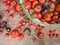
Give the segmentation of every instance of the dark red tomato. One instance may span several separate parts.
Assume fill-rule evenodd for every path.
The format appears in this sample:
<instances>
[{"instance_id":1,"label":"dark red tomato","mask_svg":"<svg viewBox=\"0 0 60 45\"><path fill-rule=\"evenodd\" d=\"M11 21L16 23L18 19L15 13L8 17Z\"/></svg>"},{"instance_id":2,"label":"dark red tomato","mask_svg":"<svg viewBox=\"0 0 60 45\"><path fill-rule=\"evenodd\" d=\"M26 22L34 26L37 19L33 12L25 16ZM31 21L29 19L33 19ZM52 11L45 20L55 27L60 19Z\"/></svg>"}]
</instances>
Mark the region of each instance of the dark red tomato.
<instances>
[{"instance_id":1,"label":"dark red tomato","mask_svg":"<svg viewBox=\"0 0 60 45\"><path fill-rule=\"evenodd\" d=\"M10 14L9 17L11 19L14 17L13 14Z\"/></svg>"},{"instance_id":2,"label":"dark red tomato","mask_svg":"<svg viewBox=\"0 0 60 45\"><path fill-rule=\"evenodd\" d=\"M57 4L56 9L56 11L60 12L60 4Z\"/></svg>"},{"instance_id":3,"label":"dark red tomato","mask_svg":"<svg viewBox=\"0 0 60 45\"><path fill-rule=\"evenodd\" d=\"M24 6L28 11L31 7L31 2L27 1L26 2L25 4L24 2Z\"/></svg>"},{"instance_id":4,"label":"dark red tomato","mask_svg":"<svg viewBox=\"0 0 60 45\"><path fill-rule=\"evenodd\" d=\"M18 37L19 33L18 30L12 30L14 31L10 32L10 37L14 38Z\"/></svg>"},{"instance_id":5,"label":"dark red tomato","mask_svg":"<svg viewBox=\"0 0 60 45\"><path fill-rule=\"evenodd\" d=\"M25 37L24 36L21 32L18 36L18 39L21 40Z\"/></svg>"},{"instance_id":6,"label":"dark red tomato","mask_svg":"<svg viewBox=\"0 0 60 45\"><path fill-rule=\"evenodd\" d=\"M39 38L44 39L45 36L44 33L40 32L39 31L38 36Z\"/></svg>"}]
</instances>

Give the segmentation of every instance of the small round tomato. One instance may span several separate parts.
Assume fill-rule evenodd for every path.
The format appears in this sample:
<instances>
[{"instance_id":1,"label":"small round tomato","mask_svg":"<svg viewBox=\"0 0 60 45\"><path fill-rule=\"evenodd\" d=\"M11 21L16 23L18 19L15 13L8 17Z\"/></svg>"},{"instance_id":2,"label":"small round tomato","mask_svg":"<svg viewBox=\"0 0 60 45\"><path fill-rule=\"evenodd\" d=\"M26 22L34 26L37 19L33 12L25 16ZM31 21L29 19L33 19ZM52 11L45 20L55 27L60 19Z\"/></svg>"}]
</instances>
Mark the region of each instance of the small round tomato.
<instances>
[{"instance_id":1,"label":"small round tomato","mask_svg":"<svg viewBox=\"0 0 60 45\"><path fill-rule=\"evenodd\" d=\"M18 4L16 4L16 7L15 7L18 12L21 10L20 5Z\"/></svg>"},{"instance_id":2,"label":"small round tomato","mask_svg":"<svg viewBox=\"0 0 60 45\"><path fill-rule=\"evenodd\" d=\"M4 35L7 37L10 35L7 33Z\"/></svg>"},{"instance_id":3,"label":"small round tomato","mask_svg":"<svg viewBox=\"0 0 60 45\"><path fill-rule=\"evenodd\" d=\"M10 37L14 38L18 37L19 33L18 30L12 30L14 31L10 32Z\"/></svg>"},{"instance_id":4,"label":"small round tomato","mask_svg":"<svg viewBox=\"0 0 60 45\"><path fill-rule=\"evenodd\" d=\"M31 2L37 1L35 0L29 0ZM28 0L27 0L27 1L28 1Z\"/></svg>"},{"instance_id":5,"label":"small round tomato","mask_svg":"<svg viewBox=\"0 0 60 45\"><path fill-rule=\"evenodd\" d=\"M42 6L40 4L36 4L33 9L34 9L35 12L40 13L41 9Z\"/></svg>"},{"instance_id":6,"label":"small round tomato","mask_svg":"<svg viewBox=\"0 0 60 45\"><path fill-rule=\"evenodd\" d=\"M10 4L12 2L9 0L7 0L7 3Z\"/></svg>"},{"instance_id":7,"label":"small round tomato","mask_svg":"<svg viewBox=\"0 0 60 45\"><path fill-rule=\"evenodd\" d=\"M28 11L31 7L31 2L27 1L26 2L25 4L24 2L24 6Z\"/></svg>"},{"instance_id":8,"label":"small round tomato","mask_svg":"<svg viewBox=\"0 0 60 45\"><path fill-rule=\"evenodd\" d=\"M42 3L40 4L45 3L46 0L39 0L39 3Z\"/></svg>"},{"instance_id":9,"label":"small round tomato","mask_svg":"<svg viewBox=\"0 0 60 45\"><path fill-rule=\"evenodd\" d=\"M42 18L42 16L39 12L39 14L37 14L37 18L40 19Z\"/></svg>"},{"instance_id":10,"label":"small round tomato","mask_svg":"<svg viewBox=\"0 0 60 45\"><path fill-rule=\"evenodd\" d=\"M21 32L18 36L18 39L21 40L25 37L24 36Z\"/></svg>"},{"instance_id":11,"label":"small round tomato","mask_svg":"<svg viewBox=\"0 0 60 45\"><path fill-rule=\"evenodd\" d=\"M30 24L30 28L34 28L34 24Z\"/></svg>"},{"instance_id":12,"label":"small round tomato","mask_svg":"<svg viewBox=\"0 0 60 45\"><path fill-rule=\"evenodd\" d=\"M53 34L49 34L49 37L52 38L53 38Z\"/></svg>"},{"instance_id":13,"label":"small round tomato","mask_svg":"<svg viewBox=\"0 0 60 45\"><path fill-rule=\"evenodd\" d=\"M37 0L32 3L32 8L34 8L37 3L38 5L38 1Z\"/></svg>"},{"instance_id":14,"label":"small round tomato","mask_svg":"<svg viewBox=\"0 0 60 45\"><path fill-rule=\"evenodd\" d=\"M60 12L60 4L57 4L56 9L56 11Z\"/></svg>"},{"instance_id":15,"label":"small round tomato","mask_svg":"<svg viewBox=\"0 0 60 45\"><path fill-rule=\"evenodd\" d=\"M11 1L11 6L15 6L16 5L16 1Z\"/></svg>"},{"instance_id":16,"label":"small round tomato","mask_svg":"<svg viewBox=\"0 0 60 45\"><path fill-rule=\"evenodd\" d=\"M6 10L6 13L9 14L9 10Z\"/></svg>"},{"instance_id":17,"label":"small round tomato","mask_svg":"<svg viewBox=\"0 0 60 45\"><path fill-rule=\"evenodd\" d=\"M7 3L5 0L3 3L6 7Z\"/></svg>"},{"instance_id":18,"label":"small round tomato","mask_svg":"<svg viewBox=\"0 0 60 45\"><path fill-rule=\"evenodd\" d=\"M10 14L9 17L11 20L13 18L13 14Z\"/></svg>"},{"instance_id":19,"label":"small round tomato","mask_svg":"<svg viewBox=\"0 0 60 45\"><path fill-rule=\"evenodd\" d=\"M33 42L37 42L37 38L35 38L34 37Z\"/></svg>"},{"instance_id":20,"label":"small round tomato","mask_svg":"<svg viewBox=\"0 0 60 45\"><path fill-rule=\"evenodd\" d=\"M39 31L38 36L39 38L44 39L45 36L44 33L40 32Z\"/></svg>"}]
</instances>

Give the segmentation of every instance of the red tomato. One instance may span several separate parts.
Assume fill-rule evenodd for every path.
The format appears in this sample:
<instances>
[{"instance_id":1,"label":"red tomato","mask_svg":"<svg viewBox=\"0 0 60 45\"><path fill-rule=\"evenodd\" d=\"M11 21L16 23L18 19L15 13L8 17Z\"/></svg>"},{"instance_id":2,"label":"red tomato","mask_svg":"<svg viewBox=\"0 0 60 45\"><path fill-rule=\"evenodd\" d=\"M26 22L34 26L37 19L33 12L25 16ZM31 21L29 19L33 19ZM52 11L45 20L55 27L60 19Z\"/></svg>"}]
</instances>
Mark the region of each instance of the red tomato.
<instances>
[{"instance_id":1,"label":"red tomato","mask_svg":"<svg viewBox=\"0 0 60 45\"><path fill-rule=\"evenodd\" d=\"M33 42L37 42L37 38L35 38L34 37Z\"/></svg>"},{"instance_id":2,"label":"red tomato","mask_svg":"<svg viewBox=\"0 0 60 45\"><path fill-rule=\"evenodd\" d=\"M30 24L30 27L33 28L34 28L34 24Z\"/></svg>"},{"instance_id":3,"label":"red tomato","mask_svg":"<svg viewBox=\"0 0 60 45\"><path fill-rule=\"evenodd\" d=\"M19 12L21 9L19 4L16 4L16 10Z\"/></svg>"},{"instance_id":4,"label":"red tomato","mask_svg":"<svg viewBox=\"0 0 60 45\"><path fill-rule=\"evenodd\" d=\"M10 3L12 2L9 0L7 0L8 5Z\"/></svg>"},{"instance_id":5,"label":"red tomato","mask_svg":"<svg viewBox=\"0 0 60 45\"><path fill-rule=\"evenodd\" d=\"M18 37L19 33L18 30L14 30L10 33L10 37L14 38Z\"/></svg>"},{"instance_id":6,"label":"red tomato","mask_svg":"<svg viewBox=\"0 0 60 45\"><path fill-rule=\"evenodd\" d=\"M39 38L44 39L45 36L44 33L40 32L39 31L38 36Z\"/></svg>"},{"instance_id":7,"label":"red tomato","mask_svg":"<svg viewBox=\"0 0 60 45\"><path fill-rule=\"evenodd\" d=\"M37 1L35 0L29 0L30 2ZM28 1L28 0L27 0L27 1Z\"/></svg>"},{"instance_id":8,"label":"red tomato","mask_svg":"<svg viewBox=\"0 0 60 45\"><path fill-rule=\"evenodd\" d=\"M28 2L24 3L24 6L28 11L31 7L31 2L27 1Z\"/></svg>"},{"instance_id":9,"label":"red tomato","mask_svg":"<svg viewBox=\"0 0 60 45\"><path fill-rule=\"evenodd\" d=\"M49 34L49 37L52 38L53 38L53 34Z\"/></svg>"},{"instance_id":10,"label":"red tomato","mask_svg":"<svg viewBox=\"0 0 60 45\"><path fill-rule=\"evenodd\" d=\"M21 32L18 36L18 39L21 40L25 37L24 36Z\"/></svg>"},{"instance_id":11,"label":"red tomato","mask_svg":"<svg viewBox=\"0 0 60 45\"><path fill-rule=\"evenodd\" d=\"M15 6L16 5L16 1L11 1L11 6Z\"/></svg>"},{"instance_id":12,"label":"red tomato","mask_svg":"<svg viewBox=\"0 0 60 45\"><path fill-rule=\"evenodd\" d=\"M5 0L3 3L6 7L7 3Z\"/></svg>"},{"instance_id":13,"label":"red tomato","mask_svg":"<svg viewBox=\"0 0 60 45\"><path fill-rule=\"evenodd\" d=\"M39 0L39 3L42 3L40 4L45 3L46 0Z\"/></svg>"},{"instance_id":14,"label":"red tomato","mask_svg":"<svg viewBox=\"0 0 60 45\"><path fill-rule=\"evenodd\" d=\"M6 13L9 14L9 10L6 10Z\"/></svg>"},{"instance_id":15,"label":"red tomato","mask_svg":"<svg viewBox=\"0 0 60 45\"><path fill-rule=\"evenodd\" d=\"M35 12L40 13L41 9L42 6L40 4L36 4L33 9L34 9Z\"/></svg>"},{"instance_id":16,"label":"red tomato","mask_svg":"<svg viewBox=\"0 0 60 45\"><path fill-rule=\"evenodd\" d=\"M42 15L41 14L37 14L37 18L40 19L42 18Z\"/></svg>"},{"instance_id":17,"label":"red tomato","mask_svg":"<svg viewBox=\"0 0 60 45\"><path fill-rule=\"evenodd\" d=\"M11 20L13 18L13 14L10 14L9 17Z\"/></svg>"},{"instance_id":18,"label":"red tomato","mask_svg":"<svg viewBox=\"0 0 60 45\"><path fill-rule=\"evenodd\" d=\"M37 3L38 5L38 1L37 0L32 3L32 8L34 8Z\"/></svg>"}]
</instances>

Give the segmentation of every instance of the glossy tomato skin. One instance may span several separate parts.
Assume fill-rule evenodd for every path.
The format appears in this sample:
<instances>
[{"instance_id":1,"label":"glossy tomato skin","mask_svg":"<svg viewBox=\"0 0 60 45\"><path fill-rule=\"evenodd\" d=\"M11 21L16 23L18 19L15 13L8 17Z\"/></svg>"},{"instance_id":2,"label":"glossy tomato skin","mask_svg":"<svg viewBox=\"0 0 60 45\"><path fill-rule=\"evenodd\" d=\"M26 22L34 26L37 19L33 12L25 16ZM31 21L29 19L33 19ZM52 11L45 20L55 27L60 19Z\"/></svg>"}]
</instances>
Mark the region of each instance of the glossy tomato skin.
<instances>
[{"instance_id":1,"label":"glossy tomato skin","mask_svg":"<svg viewBox=\"0 0 60 45\"><path fill-rule=\"evenodd\" d=\"M18 30L12 30L14 31L10 32L10 37L14 38L18 37L19 33Z\"/></svg>"},{"instance_id":2,"label":"glossy tomato skin","mask_svg":"<svg viewBox=\"0 0 60 45\"><path fill-rule=\"evenodd\" d=\"M20 33L18 36L18 39L21 40L24 38L24 34Z\"/></svg>"}]
</instances>

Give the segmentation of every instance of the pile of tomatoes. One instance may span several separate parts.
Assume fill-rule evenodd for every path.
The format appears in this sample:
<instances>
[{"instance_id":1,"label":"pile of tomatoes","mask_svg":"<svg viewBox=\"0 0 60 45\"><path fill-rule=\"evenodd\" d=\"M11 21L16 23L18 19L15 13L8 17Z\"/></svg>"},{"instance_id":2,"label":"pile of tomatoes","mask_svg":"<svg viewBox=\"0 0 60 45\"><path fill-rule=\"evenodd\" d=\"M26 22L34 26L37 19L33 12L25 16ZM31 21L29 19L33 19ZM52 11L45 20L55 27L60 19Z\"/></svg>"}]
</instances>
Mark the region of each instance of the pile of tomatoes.
<instances>
[{"instance_id":1,"label":"pile of tomatoes","mask_svg":"<svg viewBox=\"0 0 60 45\"><path fill-rule=\"evenodd\" d=\"M57 2L57 0L25 0L27 1L23 3L25 8L31 16L33 18L37 18L43 22L46 22L50 24L57 24L55 23L60 24L60 3ZM11 18L11 20L14 16L14 14L18 14L19 13L21 17L22 15L23 20L28 20L28 21L30 24L29 25L29 29L28 27L24 29L23 33L18 32L23 30L22 29L25 27L26 23L27 25L27 21L26 21L19 22L19 27L18 28L13 30L5 35L8 36L9 36L13 38L19 38L17 39L22 40L23 39L25 35L24 35L27 30L29 33L31 33L30 27L32 30L35 26L34 32L36 33L37 31L38 35L37 33L38 38L39 38L43 39L45 36L45 35L42 29L44 28L44 26L38 25L34 26L36 25L32 23L32 24L29 22L33 22L31 20L27 18L22 9L20 6L20 4L16 1L18 0L6 0L2 3L8 8L6 11L7 14L9 14L9 18ZM56 30L52 31L49 32L49 37L53 37L57 38L58 36L58 32L57 34ZM9 10L10 8L12 12L13 11L12 15L11 13L10 15L10 10ZM35 43L37 39L35 37L34 39ZM0 21L2 17L0 16L1 17L0 19ZM1 32L1 31L0 30L0 32ZM30 34L29 34L29 35L30 35Z\"/></svg>"}]
</instances>

